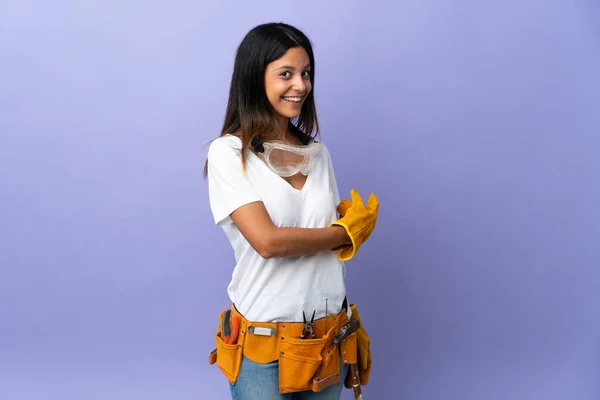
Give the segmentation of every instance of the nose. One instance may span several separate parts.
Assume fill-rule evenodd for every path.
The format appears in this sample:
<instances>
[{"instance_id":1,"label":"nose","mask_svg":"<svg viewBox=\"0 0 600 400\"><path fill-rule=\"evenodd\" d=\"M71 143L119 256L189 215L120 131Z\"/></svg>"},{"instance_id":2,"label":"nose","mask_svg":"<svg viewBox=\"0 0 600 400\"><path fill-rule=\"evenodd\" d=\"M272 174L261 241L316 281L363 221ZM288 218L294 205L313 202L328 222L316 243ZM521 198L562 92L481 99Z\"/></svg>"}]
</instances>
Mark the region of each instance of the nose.
<instances>
[{"instance_id":1,"label":"nose","mask_svg":"<svg viewBox=\"0 0 600 400\"><path fill-rule=\"evenodd\" d=\"M307 83L304 78L300 75L296 75L293 82L293 89L296 91L304 93L307 91Z\"/></svg>"}]
</instances>

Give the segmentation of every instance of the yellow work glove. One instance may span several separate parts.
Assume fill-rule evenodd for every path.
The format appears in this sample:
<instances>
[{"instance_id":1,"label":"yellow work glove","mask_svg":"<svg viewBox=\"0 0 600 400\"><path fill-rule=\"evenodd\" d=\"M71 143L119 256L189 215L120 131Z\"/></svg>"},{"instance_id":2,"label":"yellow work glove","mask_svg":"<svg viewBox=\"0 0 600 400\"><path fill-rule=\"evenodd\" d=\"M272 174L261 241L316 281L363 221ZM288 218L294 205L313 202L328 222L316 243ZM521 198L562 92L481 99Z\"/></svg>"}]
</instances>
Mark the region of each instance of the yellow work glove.
<instances>
[{"instance_id":1,"label":"yellow work glove","mask_svg":"<svg viewBox=\"0 0 600 400\"><path fill-rule=\"evenodd\" d=\"M349 208L351 207L352 203L351 201L347 199L343 199L340 203L337 208L338 213L340 214L340 218L345 216L346 213Z\"/></svg>"},{"instance_id":2,"label":"yellow work glove","mask_svg":"<svg viewBox=\"0 0 600 400\"><path fill-rule=\"evenodd\" d=\"M362 244L367 241L375 227L378 216L379 201L374 194L370 195L367 205L365 206L363 200L356 190L352 189L350 193L352 201L344 200L339 204L338 211L342 217L338 220L332 223L332 226L336 225L344 227L353 244L331 249L338 253L338 259L342 261L350 260L356 253Z\"/></svg>"}]
</instances>

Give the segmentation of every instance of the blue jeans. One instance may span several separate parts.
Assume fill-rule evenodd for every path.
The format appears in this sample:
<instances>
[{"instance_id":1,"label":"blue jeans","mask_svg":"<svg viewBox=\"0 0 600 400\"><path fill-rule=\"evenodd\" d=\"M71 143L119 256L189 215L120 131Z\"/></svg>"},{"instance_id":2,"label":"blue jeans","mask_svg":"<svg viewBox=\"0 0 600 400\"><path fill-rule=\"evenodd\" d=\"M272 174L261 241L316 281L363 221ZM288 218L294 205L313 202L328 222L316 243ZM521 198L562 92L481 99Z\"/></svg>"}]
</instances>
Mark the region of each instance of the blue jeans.
<instances>
[{"instance_id":1,"label":"blue jeans","mask_svg":"<svg viewBox=\"0 0 600 400\"><path fill-rule=\"evenodd\" d=\"M287 394L280 394L278 380L278 361L265 364L259 364L243 357L239 374L235 385L230 385L232 400L339 400L343 386L344 378L337 384L329 387L318 393L310 391ZM342 378L345 377L348 366L344 364L340 361L341 365L340 370Z\"/></svg>"}]
</instances>

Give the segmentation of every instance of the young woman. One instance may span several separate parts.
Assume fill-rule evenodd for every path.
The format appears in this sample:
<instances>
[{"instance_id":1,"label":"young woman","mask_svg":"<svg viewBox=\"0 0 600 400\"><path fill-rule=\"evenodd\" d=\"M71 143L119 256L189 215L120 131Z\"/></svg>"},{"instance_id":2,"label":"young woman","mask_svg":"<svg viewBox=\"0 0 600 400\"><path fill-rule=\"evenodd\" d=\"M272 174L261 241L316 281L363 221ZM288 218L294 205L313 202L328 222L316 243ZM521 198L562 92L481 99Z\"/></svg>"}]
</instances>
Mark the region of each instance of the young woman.
<instances>
[{"instance_id":1,"label":"young woman","mask_svg":"<svg viewBox=\"0 0 600 400\"><path fill-rule=\"evenodd\" d=\"M238 48L232 78L228 105L221 136L211 142L204 173L208 178L209 200L215 223L223 229L233 248L236 264L227 290L233 306L221 314L213 359L230 381L232 398L252 400L299 399L339 399L346 372L357 352L356 333L348 335L357 325L350 324L353 310L346 301L344 261L350 259L373 231L378 215L378 201L372 193L366 206L356 191L351 192L352 200L340 201L332 163L326 146L315 138L319 128L314 99L315 61L310 41L301 31L284 23L270 23L257 26L248 33ZM352 353L349 361L343 352Z\"/></svg>"}]
</instances>

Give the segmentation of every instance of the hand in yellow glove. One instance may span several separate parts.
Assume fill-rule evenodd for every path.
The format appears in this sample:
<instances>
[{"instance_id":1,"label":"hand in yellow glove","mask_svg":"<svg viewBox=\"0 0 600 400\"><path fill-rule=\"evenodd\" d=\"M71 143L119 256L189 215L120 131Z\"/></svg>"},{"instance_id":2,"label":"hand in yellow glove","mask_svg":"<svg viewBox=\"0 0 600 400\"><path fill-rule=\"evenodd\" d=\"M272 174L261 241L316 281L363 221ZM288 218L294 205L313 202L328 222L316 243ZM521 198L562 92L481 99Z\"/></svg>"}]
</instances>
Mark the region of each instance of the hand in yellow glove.
<instances>
[{"instance_id":1,"label":"hand in yellow glove","mask_svg":"<svg viewBox=\"0 0 600 400\"><path fill-rule=\"evenodd\" d=\"M352 258L356 253L362 244L367 241L375 227L378 216L379 201L374 194L370 195L367 205L365 206L363 200L356 190L352 189L350 193L352 201L343 200L338 207L338 211L342 217L338 220L332 223L332 225L338 225L344 227L352 243L333 250L338 252L338 260L346 261Z\"/></svg>"},{"instance_id":2,"label":"hand in yellow glove","mask_svg":"<svg viewBox=\"0 0 600 400\"><path fill-rule=\"evenodd\" d=\"M337 208L338 213L340 214L340 218L345 216L346 213L348 209L352 206L352 202L351 201L347 199L343 199L340 203Z\"/></svg>"}]
</instances>

